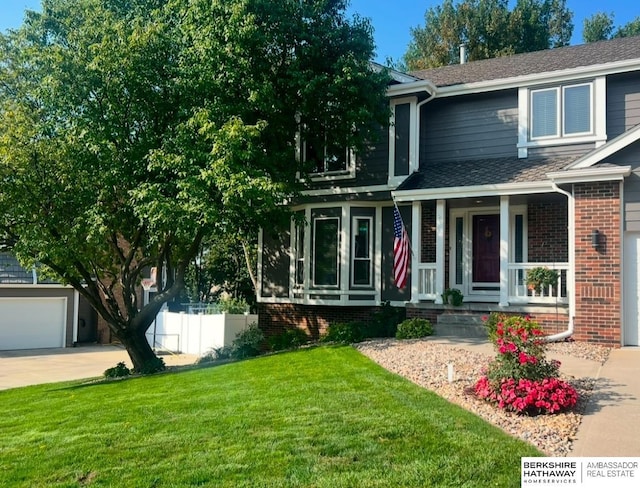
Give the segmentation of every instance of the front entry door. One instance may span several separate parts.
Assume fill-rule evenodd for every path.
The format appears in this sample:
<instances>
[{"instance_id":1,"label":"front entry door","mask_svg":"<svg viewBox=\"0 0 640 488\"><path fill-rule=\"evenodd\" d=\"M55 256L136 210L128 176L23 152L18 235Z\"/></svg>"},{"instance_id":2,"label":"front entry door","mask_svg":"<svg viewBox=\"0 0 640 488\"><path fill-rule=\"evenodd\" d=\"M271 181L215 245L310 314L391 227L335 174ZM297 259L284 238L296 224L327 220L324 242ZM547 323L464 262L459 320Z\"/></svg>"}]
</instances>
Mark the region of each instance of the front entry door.
<instances>
[{"instance_id":1,"label":"front entry door","mask_svg":"<svg viewBox=\"0 0 640 488\"><path fill-rule=\"evenodd\" d=\"M486 291L494 288L495 284L499 284L500 280L500 215L492 214L494 215L473 215L472 220L472 276L473 288Z\"/></svg>"}]
</instances>

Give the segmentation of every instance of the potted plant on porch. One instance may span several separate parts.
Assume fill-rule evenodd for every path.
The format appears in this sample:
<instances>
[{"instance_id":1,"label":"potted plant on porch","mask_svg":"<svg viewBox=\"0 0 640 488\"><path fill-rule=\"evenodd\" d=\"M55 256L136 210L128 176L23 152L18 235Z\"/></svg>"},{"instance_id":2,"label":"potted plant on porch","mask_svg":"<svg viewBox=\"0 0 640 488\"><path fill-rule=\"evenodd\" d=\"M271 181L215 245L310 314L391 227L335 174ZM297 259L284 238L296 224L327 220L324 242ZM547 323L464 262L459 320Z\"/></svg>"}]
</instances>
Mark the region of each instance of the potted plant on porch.
<instances>
[{"instance_id":1,"label":"potted plant on porch","mask_svg":"<svg viewBox=\"0 0 640 488\"><path fill-rule=\"evenodd\" d=\"M558 271L547 267L538 266L527 271L527 285L528 289L540 294L542 290L548 289L551 286L557 285L559 275Z\"/></svg>"}]
</instances>

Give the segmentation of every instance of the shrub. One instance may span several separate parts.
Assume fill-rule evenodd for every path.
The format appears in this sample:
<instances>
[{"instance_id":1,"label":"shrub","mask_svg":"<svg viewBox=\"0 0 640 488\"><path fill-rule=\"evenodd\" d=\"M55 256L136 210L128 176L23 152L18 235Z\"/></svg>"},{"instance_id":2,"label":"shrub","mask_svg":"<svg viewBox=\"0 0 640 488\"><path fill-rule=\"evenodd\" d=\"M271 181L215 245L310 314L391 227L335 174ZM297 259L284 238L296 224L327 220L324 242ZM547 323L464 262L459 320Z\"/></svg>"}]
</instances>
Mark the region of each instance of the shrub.
<instances>
[{"instance_id":1,"label":"shrub","mask_svg":"<svg viewBox=\"0 0 640 488\"><path fill-rule=\"evenodd\" d=\"M248 326L245 330L237 334L231 346L230 356L235 359L240 359L257 356L262 352L262 348L265 338L264 334L255 322Z\"/></svg>"},{"instance_id":2,"label":"shrub","mask_svg":"<svg viewBox=\"0 0 640 488\"><path fill-rule=\"evenodd\" d=\"M478 381L475 387L476 395L480 398L496 403L498 407L521 414L533 415L558 413L576 405L578 398L576 390L569 384L557 378L547 378L537 381L526 379L521 379L517 381L513 378L503 379L496 389L486 376Z\"/></svg>"},{"instance_id":3,"label":"shrub","mask_svg":"<svg viewBox=\"0 0 640 488\"><path fill-rule=\"evenodd\" d=\"M125 377L131 375L131 370L126 366L124 362L119 362L115 367L109 368L103 373L106 378L110 378Z\"/></svg>"},{"instance_id":4,"label":"shrub","mask_svg":"<svg viewBox=\"0 0 640 488\"><path fill-rule=\"evenodd\" d=\"M464 297L462 293L459 289L455 288L448 288L442 295L443 302L445 305L460 306L462 305Z\"/></svg>"},{"instance_id":5,"label":"shrub","mask_svg":"<svg viewBox=\"0 0 640 488\"><path fill-rule=\"evenodd\" d=\"M167 368L162 358L156 357L146 362L139 370L134 370L136 373L144 375L151 374L163 371Z\"/></svg>"},{"instance_id":6,"label":"shrub","mask_svg":"<svg viewBox=\"0 0 640 488\"><path fill-rule=\"evenodd\" d=\"M380 309L373 313L371 321L366 330L364 331L367 338L374 337L395 337L398 326L406 317L406 309L399 307L392 307L387 300L380 308Z\"/></svg>"},{"instance_id":7,"label":"shrub","mask_svg":"<svg viewBox=\"0 0 640 488\"><path fill-rule=\"evenodd\" d=\"M348 322L344 323L335 323L329 325L326 332L321 339L322 342L330 342L350 344L360 342L365 338L364 329L365 328L363 324L358 322Z\"/></svg>"},{"instance_id":8,"label":"shrub","mask_svg":"<svg viewBox=\"0 0 640 488\"><path fill-rule=\"evenodd\" d=\"M299 328L286 328L282 333L271 336L268 341L270 349L276 351L297 348L308 343L310 339L306 332Z\"/></svg>"},{"instance_id":9,"label":"shrub","mask_svg":"<svg viewBox=\"0 0 640 488\"><path fill-rule=\"evenodd\" d=\"M216 307L217 313L240 314L248 313L250 308L248 304L245 299L241 298L221 298L218 302Z\"/></svg>"},{"instance_id":10,"label":"shrub","mask_svg":"<svg viewBox=\"0 0 640 488\"><path fill-rule=\"evenodd\" d=\"M428 319L415 318L408 319L399 324L397 329L396 338L401 339L412 339L425 337L433 334L433 328L431 323Z\"/></svg>"},{"instance_id":11,"label":"shrub","mask_svg":"<svg viewBox=\"0 0 640 488\"><path fill-rule=\"evenodd\" d=\"M500 408L531 415L555 413L574 406L577 401L577 393L572 386L558 379L560 362L556 361L547 361L545 357L545 343L542 339L543 332L537 323L528 317L513 316L509 317L492 313L485 322L488 328L490 337L497 351L497 356L488 366L486 372L475 385L475 392L478 397L496 404Z\"/></svg>"}]
</instances>

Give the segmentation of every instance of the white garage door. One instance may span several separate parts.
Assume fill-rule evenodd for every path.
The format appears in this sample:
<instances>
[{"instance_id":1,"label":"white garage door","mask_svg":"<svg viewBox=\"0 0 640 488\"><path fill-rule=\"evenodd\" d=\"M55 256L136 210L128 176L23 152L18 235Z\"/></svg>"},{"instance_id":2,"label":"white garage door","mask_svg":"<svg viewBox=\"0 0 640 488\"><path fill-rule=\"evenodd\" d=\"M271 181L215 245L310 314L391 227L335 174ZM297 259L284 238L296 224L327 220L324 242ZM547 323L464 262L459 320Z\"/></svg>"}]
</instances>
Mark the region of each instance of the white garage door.
<instances>
[{"instance_id":1,"label":"white garage door","mask_svg":"<svg viewBox=\"0 0 640 488\"><path fill-rule=\"evenodd\" d=\"M41 348L64 347L67 304L67 298L0 298L0 350L30 349Z\"/></svg>"},{"instance_id":2,"label":"white garage door","mask_svg":"<svg viewBox=\"0 0 640 488\"><path fill-rule=\"evenodd\" d=\"M639 345L640 323L640 233L634 232L626 232L624 236L624 256L623 299L623 345Z\"/></svg>"}]
</instances>

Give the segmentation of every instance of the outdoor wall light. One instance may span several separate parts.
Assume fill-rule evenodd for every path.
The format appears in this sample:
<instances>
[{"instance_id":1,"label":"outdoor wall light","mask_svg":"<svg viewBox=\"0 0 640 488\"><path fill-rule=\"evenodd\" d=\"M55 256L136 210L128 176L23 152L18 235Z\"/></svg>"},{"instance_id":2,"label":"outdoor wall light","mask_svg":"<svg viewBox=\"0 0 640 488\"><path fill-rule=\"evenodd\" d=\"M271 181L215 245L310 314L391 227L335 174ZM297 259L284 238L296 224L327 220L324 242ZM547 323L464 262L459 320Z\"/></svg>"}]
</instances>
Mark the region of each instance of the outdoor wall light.
<instances>
[{"instance_id":1,"label":"outdoor wall light","mask_svg":"<svg viewBox=\"0 0 640 488\"><path fill-rule=\"evenodd\" d=\"M591 234L591 239L592 247L596 250L598 250L600 241L600 234L598 230L594 229Z\"/></svg>"}]
</instances>

